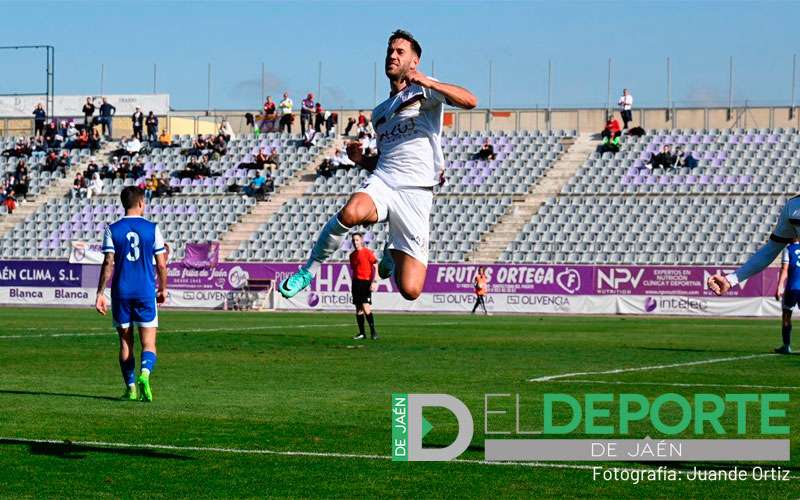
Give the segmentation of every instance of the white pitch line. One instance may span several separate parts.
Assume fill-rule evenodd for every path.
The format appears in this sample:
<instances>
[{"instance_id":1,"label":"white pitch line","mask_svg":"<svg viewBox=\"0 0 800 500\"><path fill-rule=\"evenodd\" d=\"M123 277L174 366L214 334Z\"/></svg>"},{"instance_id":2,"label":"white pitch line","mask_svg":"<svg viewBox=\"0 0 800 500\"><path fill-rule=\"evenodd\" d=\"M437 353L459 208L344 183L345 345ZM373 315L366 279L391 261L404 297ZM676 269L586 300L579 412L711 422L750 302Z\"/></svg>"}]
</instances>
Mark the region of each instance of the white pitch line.
<instances>
[{"instance_id":1,"label":"white pitch line","mask_svg":"<svg viewBox=\"0 0 800 500\"><path fill-rule=\"evenodd\" d=\"M115 449L131 448L136 449L176 451L205 452L257 455L290 456L297 456L319 458L334 458L380 460L392 460L391 456L381 455L331 452L281 451L265 449L248 449L220 447L183 446L159 444L145 444L93 441L71 441L65 440L0 437L0 441L10 441L22 444L47 444L91 446ZM561 463L505 461L500 462L472 459L455 459L450 462L483 465L514 466L584 470L593 470L602 465L567 464ZM618 470L635 471L653 471L658 469L646 468L629 468L613 467ZM684 470L675 470L679 474L686 474ZM798 476L790 476L791 479L800 479Z\"/></svg>"},{"instance_id":2,"label":"white pitch line","mask_svg":"<svg viewBox=\"0 0 800 500\"><path fill-rule=\"evenodd\" d=\"M664 386L687 387L718 387L741 388L765 389L788 390L800 390L799 386L783 386L761 385L735 384L722 384L700 383L675 383L653 382L619 381L590 380L584 379L572 379L570 380L555 380L554 383L574 383L595 384L618 385L643 385Z\"/></svg>"},{"instance_id":3,"label":"white pitch line","mask_svg":"<svg viewBox=\"0 0 800 500\"><path fill-rule=\"evenodd\" d=\"M267 325L251 327L236 328L232 327L200 329L188 329L176 330L168 329L160 330L159 333L167 334L176 333L205 333L224 332L235 333L243 331L259 331L264 330L287 329L326 328L327 327L350 327L353 323L339 323L337 324L305 324ZM67 337L79 337L108 336L117 335L113 329L109 329L105 332L101 333L86 333L88 332L72 333L34 334L12 335L1 335L0 339L50 338ZM433 323L426 323L420 326L438 326L457 325L462 323L456 322L435 322ZM403 327L403 325L393 325L396 327Z\"/></svg>"},{"instance_id":4,"label":"white pitch line","mask_svg":"<svg viewBox=\"0 0 800 500\"><path fill-rule=\"evenodd\" d=\"M616 374L621 373L654 370L708 364L718 363L759 358L771 356L777 356L777 354L759 354L743 356L723 358L718 358L679 363L660 365L654 365L638 367L624 368L604 371L588 372L578 372L545 376L527 380L530 382L540 382L551 381L557 379L581 376Z\"/></svg>"}]
</instances>

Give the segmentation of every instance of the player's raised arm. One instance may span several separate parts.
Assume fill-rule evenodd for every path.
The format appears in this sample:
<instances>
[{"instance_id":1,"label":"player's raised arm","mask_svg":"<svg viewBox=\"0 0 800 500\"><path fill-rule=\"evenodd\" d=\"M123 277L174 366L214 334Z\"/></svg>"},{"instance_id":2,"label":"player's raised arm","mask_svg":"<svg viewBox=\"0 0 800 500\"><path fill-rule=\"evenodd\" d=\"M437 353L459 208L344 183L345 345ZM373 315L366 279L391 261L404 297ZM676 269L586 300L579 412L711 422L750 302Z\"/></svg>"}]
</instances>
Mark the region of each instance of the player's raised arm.
<instances>
[{"instance_id":1,"label":"player's raised arm","mask_svg":"<svg viewBox=\"0 0 800 500\"><path fill-rule=\"evenodd\" d=\"M463 109L472 109L476 107L478 103L477 97L467 89L456 85L442 82L436 80L428 77L419 71L412 69L406 75L406 80L410 83L415 83L423 87L428 88L439 93L445 97L447 103L453 106Z\"/></svg>"},{"instance_id":2,"label":"player's raised arm","mask_svg":"<svg viewBox=\"0 0 800 500\"><path fill-rule=\"evenodd\" d=\"M794 198L784 206L777 224L767 243L747 260L739 269L734 272L724 276L718 273L708 279L707 285L709 289L717 295L722 295L741 282L758 273L771 264L787 244L791 243L796 236L795 230L791 218L793 210L790 206L791 201L798 198Z\"/></svg>"}]
</instances>

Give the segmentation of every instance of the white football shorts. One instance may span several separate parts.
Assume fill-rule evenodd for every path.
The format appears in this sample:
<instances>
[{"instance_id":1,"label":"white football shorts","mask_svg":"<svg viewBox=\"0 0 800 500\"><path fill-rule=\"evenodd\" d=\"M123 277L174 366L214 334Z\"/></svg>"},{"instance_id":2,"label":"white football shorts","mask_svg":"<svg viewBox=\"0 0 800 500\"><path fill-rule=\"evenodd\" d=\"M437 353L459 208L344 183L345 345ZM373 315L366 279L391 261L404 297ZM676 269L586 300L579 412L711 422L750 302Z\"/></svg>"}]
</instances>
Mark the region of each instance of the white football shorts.
<instances>
[{"instance_id":1,"label":"white football shorts","mask_svg":"<svg viewBox=\"0 0 800 500\"><path fill-rule=\"evenodd\" d=\"M409 255L427 266L429 253L430 220L433 192L431 188L415 187L392 188L376 175L370 175L361 185L357 192L367 193L373 201L377 209L379 222L388 221L389 229L388 248L400 251Z\"/></svg>"}]
</instances>

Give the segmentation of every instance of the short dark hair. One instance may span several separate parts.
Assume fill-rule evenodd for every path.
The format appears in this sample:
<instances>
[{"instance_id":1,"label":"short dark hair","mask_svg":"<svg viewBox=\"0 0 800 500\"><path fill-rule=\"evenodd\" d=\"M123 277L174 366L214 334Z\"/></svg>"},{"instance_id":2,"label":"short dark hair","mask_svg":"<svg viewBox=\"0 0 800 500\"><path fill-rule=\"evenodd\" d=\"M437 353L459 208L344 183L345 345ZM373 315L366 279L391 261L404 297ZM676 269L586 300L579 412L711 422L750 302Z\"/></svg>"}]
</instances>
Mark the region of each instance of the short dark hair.
<instances>
[{"instance_id":1,"label":"short dark hair","mask_svg":"<svg viewBox=\"0 0 800 500\"><path fill-rule=\"evenodd\" d=\"M363 239L364 234L360 232L356 232L351 234L351 240L355 238L357 236L362 238Z\"/></svg>"},{"instance_id":2,"label":"short dark hair","mask_svg":"<svg viewBox=\"0 0 800 500\"><path fill-rule=\"evenodd\" d=\"M123 189L120 195L120 199L123 206L126 210L132 209L138 204L140 200L144 199L145 195L143 190L137 186L128 186Z\"/></svg>"},{"instance_id":3,"label":"short dark hair","mask_svg":"<svg viewBox=\"0 0 800 500\"><path fill-rule=\"evenodd\" d=\"M412 34L404 30L395 30L390 36L388 42L389 46L395 40L400 39L408 41L411 45L413 51L414 51L418 58L421 58L422 53L422 49L419 43Z\"/></svg>"}]
</instances>

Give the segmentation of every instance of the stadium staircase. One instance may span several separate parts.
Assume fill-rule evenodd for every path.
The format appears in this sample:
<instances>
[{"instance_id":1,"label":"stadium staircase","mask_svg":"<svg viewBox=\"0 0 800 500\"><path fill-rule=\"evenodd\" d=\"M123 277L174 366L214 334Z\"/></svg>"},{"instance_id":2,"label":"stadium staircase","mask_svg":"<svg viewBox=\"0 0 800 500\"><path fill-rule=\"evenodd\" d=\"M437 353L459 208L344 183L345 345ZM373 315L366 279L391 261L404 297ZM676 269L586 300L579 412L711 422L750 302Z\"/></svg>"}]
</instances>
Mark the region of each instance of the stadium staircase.
<instances>
[{"instance_id":1,"label":"stadium staircase","mask_svg":"<svg viewBox=\"0 0 800 500\"><path fill-rule=\"evenodd\" d=\"M18 209L11 215L4 216L0 221L0 238L2 238L12 231L17 224L24 222L40 208L51 200L62 198L68 194L72 186L76 173L84 171L89 162L91 156L87 156L72 164L64 178L59 180L40 195L32 199L28 198L25 203L18 204ZM118 147L117 143L107 143L98 150L93 156L105 156Z\"/></svg>"},{"instance_id":2,"label":"stadium staircase","mask_svg":"<svg viewBox=\"0 0 800 500\"><path fill-rule=\"evenodd\" d=\"M531 218L548 199L559 194L565 185L575 174L597 148L601 142L592 134L583 133L574 139L565 139L562 143L568 148L554 164L552 168L543 176L528 195L521 198L515 198L512 207L507 213L491 231L486 233L474 251L466 257L466 261L484 263L497 262L508 245Z\"/></svg>"},{"instance_id":3,"label":"stadium staircase","mask_svg":"<svg viewBox=\"0 0 800 500\"><path fill-rule=\"evenodd\" d=\"M228 231L220 240L220 255L223 260L229 260L231 256L261 225L267 221L288 201L294 198L302 196L314 183L316 176L316 168L324 158L333 154L335 145L323 150L311 161L306 164L305 168L296 172L292 179L286 182L281 186L264 201L259 201L256 206Z\"/></svg>"}]
</instances>

